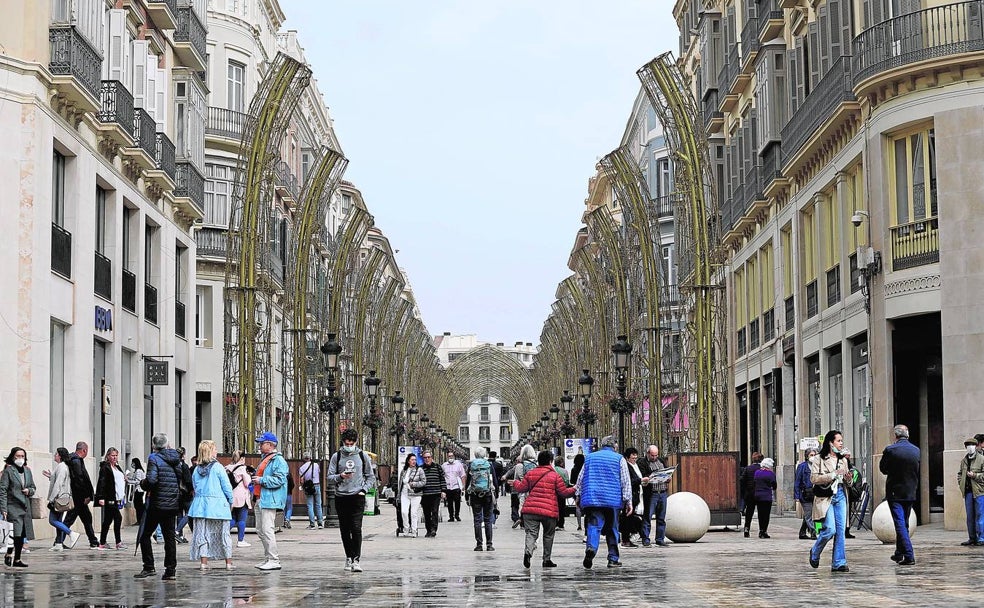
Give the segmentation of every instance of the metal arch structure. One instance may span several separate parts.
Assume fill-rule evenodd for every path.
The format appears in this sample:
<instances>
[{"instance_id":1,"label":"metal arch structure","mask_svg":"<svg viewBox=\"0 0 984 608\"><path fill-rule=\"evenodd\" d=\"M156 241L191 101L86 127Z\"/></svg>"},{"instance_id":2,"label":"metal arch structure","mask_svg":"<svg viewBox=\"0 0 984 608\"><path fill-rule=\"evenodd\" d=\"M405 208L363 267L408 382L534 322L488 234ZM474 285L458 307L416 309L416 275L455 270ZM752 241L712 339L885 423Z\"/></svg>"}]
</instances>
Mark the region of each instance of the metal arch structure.
<instances>
[{"instance_id":1,"label":"metal arch structure","mask_svg":"<svg viewBox=\"0 0 984 608\"><path fill-rule=\"evenodd\" d=\"M724 329L723 290L715 270L721 256L716 247L720 240L715 232L720 224L704 128L693 100L688 94L676 63L669 52L653 59L637 72L646 93L664 128L674 162L676 197L675 219L677 228L676 242L680 258L679 269L681 298L685 307L686 332L684 338L685 378L689 403L695 410L696 430L692 438L692 447L703 452L726 446L725 366L727 333Z\"/></svg>"},{"instance_id":2,"label":"metal arch structure","mask_svg":"<svg viewBox=\"0 0 984 608\"><path fill-rule=\"evenodd\" d=\"M445 372L450 394L455 401L446 404L448 411L443 412L443 421L456 423L462 409L477 401L484 395L494 395L506 404L513 408L521 425L526 421L539 416L540 412L536 411L532 393L531 379L529 370L498 347L486 344L470 350L450 364Z\"/></svg>"},{"instance_id":3,"label":"metal arch structure","mask_svg":"<svg viewBox=\"0 0 984 608\"><path fill-rule=\"evenodd\" d=\"M269 384L271 373L269 322L261 316L261 309L270 312L275 288L261 276L269 272L271 264L267 233L273 197L275 163L279 158L279 148L294 110L312 75L310 68L284 53L278 53L272 62L253 99L242 136L234 186L229 228L224 297L226 310L225 321L230 326L224 356L224 449L228 451L252 445L258 409L269 403L271 397Z\"/></svg>"},{"instance_id":4,"label":"metal arch structure","mask_svg":"<svg viewBox=\"0 0 984 608\"><path fill-rule=\"evenodd\" d=\"M316 428L316 410L309 411L308 405L317 402L317 381L321 376L321 358L318 351L321 315L317 312L317 281L312 280L311 269L317 269L322 263L321 254L315 251L315 242L324 238L325 220L333 193L349 162L340 152L326 147L319 150L302 190L297 218L296 241L285 270L285 292L288 296L287 311L289 322L285 324L283 346L283 387L284 409L287 420L283 441L285 454L297 458L302 452L317 453L318 441L310 438L309 429Z\"/></svg>"}]
</instances>

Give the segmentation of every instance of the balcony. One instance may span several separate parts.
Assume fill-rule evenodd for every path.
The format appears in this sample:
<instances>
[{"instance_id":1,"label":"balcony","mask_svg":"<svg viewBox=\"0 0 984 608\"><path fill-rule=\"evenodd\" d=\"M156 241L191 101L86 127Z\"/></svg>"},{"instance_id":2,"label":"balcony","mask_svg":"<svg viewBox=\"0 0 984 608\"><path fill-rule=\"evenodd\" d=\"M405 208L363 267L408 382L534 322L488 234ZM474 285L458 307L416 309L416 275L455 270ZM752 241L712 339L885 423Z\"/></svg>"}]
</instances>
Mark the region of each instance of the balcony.
<instances>
[{"instance_id":1,"label":"balcony","mask_svg":"<svg viewBox=\"0 0 984 608\"><path fill-rule=\"evenodd\" d=\"M822 133L825 125L837 123L838 113L844 104L850 102L856 107L856 99L852 86L852 80L850 67L851 56L843 56L833 63L829 71L809 94L799 108L782 129L781 138L785 159L793 159L798 155L809 140Z\"/></svg>"},{"instance_id":2,"label":"balcony","mask_svg":"<svg viewBox=\"0 0 984 608\"><path fill-rule=\"evenodd\" d=\"M102 61L99 53L77 30L74 26L60 26L49 28L49 40L50 58L48 67L53 76L53 84L63 102L83 113L94 113L100 109L100 84Z\"/></svg>"},{"instance_id":3,"label":"balcony","mask_svg":"<svg viewBox=\"0 0 984 608\"><path fill-rule=\"evenodd\" d=\"M175 334L182 338L186 336L186 309L185 304L178 300L175 300Z\"/></svg>"},{"instance_id":4,"label":"balcony","mask_svg":"<svg viewBox=\"0 0 984 608\"><path fill-rule=\"evenodd\" d=\"M897 226L891 227L891 240L892 270L896 271L939 262L939 244L938 217L931 217L925 219Z\"/></svg>"},{"instance_id":5,"label":"balcony","mask_svg":"<svg viewBox=\"0 0 984 608\"><path fill-rule=\"evenodd\" d=\"M145 172L145 178L149 185L162 191L172 192L176 186L176 175L175 146L164 133L156 132L154 138L154 166Z\"/></svg>"},{"instance_id":6,"label":"balcony","mask_svg":"<svg viewBox=\"0 0 984 608\"><path fill-rule=\"evenodd\" d=\"M777 0L768 0L758 6L758 38L761 43L766 43L780 36L784 26L784 16L783 12L779 7Z\"/></svg>"},{"instance_id":7,"label":"balcony","mask_svg":"<svg viewBox=\"0 0 984 608\"><path fill-rule=\"evenodd\" d=\"M724 113L732 111L736 105L740 96L740 88L738 85L740 70L740 61L737 44L731 46L728 56L727 61L719 74L719 85L718 90L721 104L720 111Z\"/></svg>"},{"instance_id":8,"label":"balcony","mask_svg":"<svg viewBox=\"0 0 984 608\"><path fill-rule=\"evenodd\" d=\"M161 29L175 29L177 25L177 17L178 11L177 4L177 0L146 0L147 15L151 18L156 26Z\"/></svg>"},{"instance_id":9,"label":"balcony","mask_svg":"<svg viewBox=\"0 0 984 608\"><path fill-rule=\"evenodd\" d=\"M983 3L979 0L967 2L954 3L905 14L877 24L858 35L852 42L853 56L852 73L859 90L866 88L865 81L890 71L894 77L915 76L916 72L923 73L927 68L925 62L946 58L945 62L934 62L933 70L940 63L980 63L982 57L967 55L984 50L984 26L982 22Z\"/></svg>"},{"instance_id":10,"label":"balcony","mask_svg":"<svg viewBox=\"0 0 984 608\"><path fill-rule=\"evenodd\" d=\"M658 197L653 200L653 204L656 208L658 218L673 218L676 200L676 195L671 194Z\"/></svg>"},{"instance_id":11,"label":"balcony","mask_svg":"<svg viewBox=\"0 0 984 608\"><path fill-rule=\"evenodd\" d=\"M158 292L156 287L148 283L145 283L144 298L144 316L147 321L156 325L158 321Z\"/></svg>"},{"instance_id":12,"label":"balcony","mask_svg":"<svg viewBox=\"0 0 984 608\"><path fill-rule=\"evenodd\" d=\"M720 132L724 123L724 115L720 110L719 90L715 89L710 89L708 94L702 102L702 110L705 129L708 134Z\"/></svg>"},{"instance_id":13,"label":"balcony","mask_svg":"<svg viewBox=\"0 0 984 608\"><path fill-rule=\"evenodd\" d=\"M225 260L227 256L227 230L223 228L204 227L195 232L195 237L197 249L197 256L199 259L206 258L213 258Z\"/></svg>"},{"instance_id":14,"label":"balcony","mask_svg":"<svg viewBox=\"0 0 984 608\"><path fill-rule=\"evenodd\" d=\"M292 172L290 167L285 161L279 161L276 166L275 173L276 189L278 194L291 206L299 197L299 189L297 179Z\"/></svg>"},{"instance_id":15,"label":"balcony","mask_svg":"<svg viewBox=\"0 0 984 608\"><path fill-rule=\"evenodd\" d=\"M135 122L133 97L122 83L115 80L110 81L102 81L100 88L100 108L97 114L98 123L97 127L99 131L101 140L117 147L133 147L133 131Z\"/></svg>"},{"instance_id":16,"label":"balcony","mask_svg":"<svg viewBox=\"0 0 984 608\"><path fill-rule=\"evenodd\" d=\"M754 71L754 62L758 54L760 47L760 42L758 34L759 30L759 24L756 19L751 18L746 21L741 33L741 73L746 74L750 76Z\"/></svg>"},{"instance_id":17,"label":"balcony","mask_svg":"<svg viewBox=\"0 0 984 608\"><path fill-rule=\"evenodd\" d=\"M112 301L112 262L109 258L95 251L94 268L94 290L95 294L102 297L107 300Z\"/></svg>"},{"instance_id":18,"label":"balcony","mask_svg":"<svg viewBox=\"0 0 984 608\"><path fill-rule=\"evenodd\" d=\"M185 162L176 163L176 186L174 190L175 203L179 212L195 220L204 218L204 193L205 179L191 163Z\"/></svg>"},{"instance_id":19,"label":"balcony","mask_svg":"<svg viewBox=\"0 0 984 608\"><path fill-rule=\"evenodd\" d=\"M121 303L123 308L135 314L136 312L136 278L135 274L124 268L122 271L122 294Z\"/></svg>"},{"instance_id":20,"label":"balcony","mask_svg":"<svg viewBox=\"0 0 984 608\"><path fill-rule=\"evenodd\" d=\"M195 72L204 72L207 68L207 59L206 30L195 11L190 7L178 8L176 27L174 31L175 50L182 64Z\"/></svg>"},{"instance_id":21,"label":"balcony","mask_svg":"<svg viewBox=\"0 0 984 608\"><path fill-rule=\"evenodd\" d=\"M759 179L763 196L767 198L775 194L776 189L786 185L788 181L782 172L782 145L778 141L761 150L761 163L759 166Z\"/></svg>"},{"instance_id":22,"label":"balcony","mask_svg":"<svg viewBox=\"0 0 984 608\"><path fill-rule=\"evenodd\" d=\"M232 150L238 151L240 146L243 132L249 118L248 114L219 107L208 107L208 119L206 129L206 137L211 140Z\"/></svg>"},{"instance_id":23,"label":"balcony","mask_svg":"<svg viewBox=\"0 0 984 608\"><path fill-rule=\"evenodd\" d=\"M122 152L142 170L150 170L156 168L156 124L153 118L142 108L135 108L134 113L133 133L132 135L135 145L126 149Z\"/></svg>"},{"instance_id":24,"label":"balcony","mask_svg":"<svg viewBox=\"0 0 984 608\"><path fill-rule=\"evenodd\" d=\"M51 270L67 279L71 279L72 275L72 234L57 224L52 222L51 261Z\"/></svg>"}]
</instances>

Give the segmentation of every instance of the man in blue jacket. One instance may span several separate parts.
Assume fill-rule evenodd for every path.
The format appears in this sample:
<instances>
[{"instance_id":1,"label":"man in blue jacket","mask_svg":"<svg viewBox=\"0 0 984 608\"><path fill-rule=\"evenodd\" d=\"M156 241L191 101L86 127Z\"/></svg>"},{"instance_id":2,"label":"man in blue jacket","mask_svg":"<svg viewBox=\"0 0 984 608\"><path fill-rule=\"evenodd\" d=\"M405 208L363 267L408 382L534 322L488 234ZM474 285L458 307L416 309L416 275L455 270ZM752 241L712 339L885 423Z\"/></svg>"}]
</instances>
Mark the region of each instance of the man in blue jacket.
<instances>
[{"instance_id":1,"label":"man in blue jacket","mask_svg":"<svg viewBox=\"0 0 984 608\"><path fill-rule=\"evenodd\" d=\"M164 433L157 433L152 438L152 452L148 458L146 476L144 483L147 497L141 536L139 540L143 565L142 571L133 577L138 578L145 578L155 575L155 564L151 538L159 525L163 533L165 558L164 562L165 570L162 580L175 580L176 560L175 519L180 512L179 489L180 456L177 451L168 446L168 438Z\"/></svg>"},{"instance_id":2,"label":"man in blue jacket","mask_svg":"<svg viewBox=\"0 0 984 608\"><path fill-rule=\"evenodd\" d=\"M915 560L908 530L908 522L913 503L915 502L919 479L920 449L909 442L909 429L904 425L899 424L894 427L893 431L896 441L885 448L879 466L881 472L887 476L886 485L886 497L894 523L896 534L896 549L891 559L901 565L915 565Z\"/></svg>"},{"instance_id":3,"label":"man in blue jacket","mask_svg":"<svg viewBox=\"0 0 984 608\"><path fill-rule=\"evenodd\" d=\"M288 464L278 451L278 441L276 435L270 432L265 432L255 439L262 457L253 478L255 514L257 535L264 547L265 561L254 566L262 571L281 570L281 566L275 536L275 522L277 511L285 508L287 493L287 478L289 474Z\"/></svg>"},{"instance_id":4,"label":"man in blue jacket","mask_svg":"<svg viewBox=\"0 0 984 608\"><path fill-rule=\"evenodd\" d=\"M632 509L631 480L627 463L623 457L616 449L617 442L613 436L607 436L602 439L600 451L586 455L584 464L577 481L576 499L581 508L585 521L587 541L583 567L590 569L598 549L601 534L605 533L608 549L608 568L622 567L619 558L619 511L624 509L626 516L631 515Z\"/></svg>"}]
</instances>

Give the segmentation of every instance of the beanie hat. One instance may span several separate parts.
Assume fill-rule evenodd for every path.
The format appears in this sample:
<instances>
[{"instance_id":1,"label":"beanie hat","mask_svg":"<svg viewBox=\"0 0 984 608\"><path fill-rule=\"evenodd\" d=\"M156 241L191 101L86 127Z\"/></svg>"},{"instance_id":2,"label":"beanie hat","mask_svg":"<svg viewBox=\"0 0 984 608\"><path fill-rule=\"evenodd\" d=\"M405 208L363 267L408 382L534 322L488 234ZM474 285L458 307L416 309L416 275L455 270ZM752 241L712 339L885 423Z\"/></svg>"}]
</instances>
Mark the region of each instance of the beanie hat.
<instances>
[{"instance_id":1,"label":"beanie hat","mask_svg":"<svg viewBox=\"0 0 984 608\"><path fill-rule=\"evenodd\" d=\"M764 468L772 469L774 466L774 460L771 458L764 458L761 463L761 467Z\"/></svg>"}]
</instances>

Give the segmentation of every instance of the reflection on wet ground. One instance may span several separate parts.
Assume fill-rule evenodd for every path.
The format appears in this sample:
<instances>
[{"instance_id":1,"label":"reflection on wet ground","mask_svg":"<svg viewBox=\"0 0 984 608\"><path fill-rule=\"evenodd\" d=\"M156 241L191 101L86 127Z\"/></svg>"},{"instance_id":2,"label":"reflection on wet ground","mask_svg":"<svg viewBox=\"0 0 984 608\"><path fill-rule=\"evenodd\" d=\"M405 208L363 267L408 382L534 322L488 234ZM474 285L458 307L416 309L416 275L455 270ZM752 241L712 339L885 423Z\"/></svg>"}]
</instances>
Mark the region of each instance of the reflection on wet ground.
<instances>
[{"instance_id":1,"label":"reflection on wet ground","mask_svg":"<svg viewBox=\"0 0 984 608\"><path fill-rule=\"evenodd\" d=\"M0 570L0 607L125 607L334 606L343 603L361 608L380 606L585 606L607 605L754 606L830 604L869 606L975 605L984 549L958 546L964 534L944 531L939 525L920 527L914 537L918 566L904 568L888 560L893 548L880 543L867 531L848 541L849 574L830 573L828 552L817 571L807 565L808 541L797 540L798 521L788 518L773 519L772 539L745 539L736 532L712 531L698 544L622 550L623 569L608 569L600 558L591 571L582 568L583 546L571 520L567 530L558 531L552 558L560 567L543 571L539 548L529 571L522 567L523 533L503 525L495 533L496 553L476 552L470 523L442 523L437 538L395 538L391 508L381 516L365 518L364 573L343 572L344 558L336 529L310 531L298 528L277 535L285 570L264 575L251 566L263 557L259 541L252 536L253 548L235 549L236 571L214 570L203 573L190 561L180 561L177 582L132 579L141 563L131 552L98 552L80 549L58 554L41 550L42 541L35 542L27 571ZM179 546L179 557L187 558L187 546Z\"/></svg>"}]
</instances>

